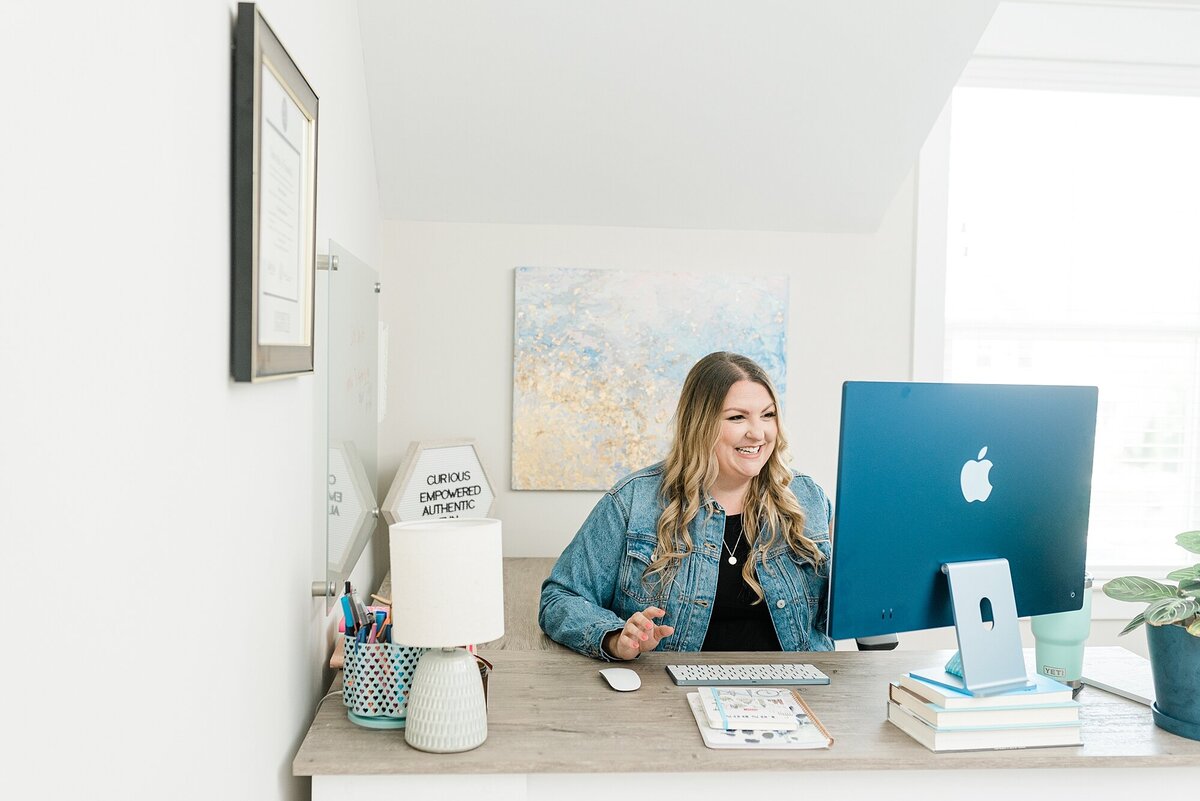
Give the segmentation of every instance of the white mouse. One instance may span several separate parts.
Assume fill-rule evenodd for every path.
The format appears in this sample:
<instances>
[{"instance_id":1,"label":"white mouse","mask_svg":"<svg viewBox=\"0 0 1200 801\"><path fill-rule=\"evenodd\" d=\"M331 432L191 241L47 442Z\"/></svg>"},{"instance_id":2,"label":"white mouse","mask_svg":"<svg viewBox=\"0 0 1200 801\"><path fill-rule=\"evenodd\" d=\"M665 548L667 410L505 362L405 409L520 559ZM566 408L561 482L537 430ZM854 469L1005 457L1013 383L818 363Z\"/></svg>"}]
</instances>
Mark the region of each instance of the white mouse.
<instances>
[{"instance_id":1,"label":"white mouse","mask_svg":"<svg viewBox=\"0 0 1200 801\"><path fill-rule=\"evenodd\" d=\"M640 677L634 670L626 668L607 668L599 671L611 688L618 691L627 692L639 689L641 685Z\"/></svg>"}]
</instances>

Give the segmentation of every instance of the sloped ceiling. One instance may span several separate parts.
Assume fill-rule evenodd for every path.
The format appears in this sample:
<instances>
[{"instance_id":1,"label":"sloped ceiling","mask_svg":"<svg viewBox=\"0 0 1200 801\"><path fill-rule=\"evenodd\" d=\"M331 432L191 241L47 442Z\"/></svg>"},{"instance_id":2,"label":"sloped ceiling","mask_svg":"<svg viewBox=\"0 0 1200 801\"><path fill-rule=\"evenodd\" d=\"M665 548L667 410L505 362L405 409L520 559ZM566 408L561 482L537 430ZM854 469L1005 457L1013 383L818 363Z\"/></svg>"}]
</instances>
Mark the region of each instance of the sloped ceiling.
<instances>
[{"instance_id":1,"label":"sloped ceiling","mask_svg":"<svg viewBox=\"0 0 1200 801\"><path fill-rule=\"evenodd\" d=\"M498 2L358 0L382 211L387 219L792 231L859 232L876 230L997 5L997 0L741 0L737 2L514 0Z\"/></svg>"}]
</instances>

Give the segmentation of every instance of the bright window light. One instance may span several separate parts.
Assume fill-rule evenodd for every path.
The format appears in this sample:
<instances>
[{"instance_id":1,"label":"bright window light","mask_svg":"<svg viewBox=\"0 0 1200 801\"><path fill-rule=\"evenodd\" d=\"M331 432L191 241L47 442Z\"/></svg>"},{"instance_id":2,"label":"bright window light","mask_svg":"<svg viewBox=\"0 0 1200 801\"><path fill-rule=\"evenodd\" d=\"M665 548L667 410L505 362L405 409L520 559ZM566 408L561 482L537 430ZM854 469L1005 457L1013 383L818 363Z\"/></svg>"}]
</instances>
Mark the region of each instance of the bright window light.
<instances>
[{"instance_id":1,"label":"bright window light","mask_svg":"<svg viewBox=\"0 0 1200 801\"><path fill-rule=\"evenodd\" d=\"M944 375L946 381L1098 385L1100 391L1088 563L1100 575L1117 566L1191 564L1173 542L1175 532L1200 528L1200 105L1197 97L960 87L952 99Z\"/></svg>"}]
</instances>

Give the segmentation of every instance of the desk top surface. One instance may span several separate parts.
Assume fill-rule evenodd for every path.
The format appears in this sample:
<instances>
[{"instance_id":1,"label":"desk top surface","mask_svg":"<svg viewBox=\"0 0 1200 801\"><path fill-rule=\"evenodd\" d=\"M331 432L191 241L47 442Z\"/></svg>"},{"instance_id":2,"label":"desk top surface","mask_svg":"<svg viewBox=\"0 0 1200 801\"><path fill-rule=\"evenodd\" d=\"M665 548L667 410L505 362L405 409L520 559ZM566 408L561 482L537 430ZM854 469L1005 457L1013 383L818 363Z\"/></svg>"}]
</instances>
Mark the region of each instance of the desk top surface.
<instances>
[{"instance_id":1,"label":"desk top surface","mask_svg":"<svg viewBox=\"0 0 1200 801\"><path fill-rule=\"evenodd\" d=\"M1150 708L1089 686L1080 692L1083 747L947 753L932 753L886 721L887 684L903 673L944 664L950 653L913 651L774 654L652 653L626 665L639 672L643 685L637 692L619 693L609 689L597 672L606 665L560 648L556 650L482 651L495 667L489 682L489 736L480 748L459 754L427 754L408 747L401 731L368 730L350 722L337 696L323 704L293 762L294 775L481 773L592 773L643 768L656 772L959 769L1174 766L1200 766L1200 743L1167 733L1153 725ZM663 667L670 663L758 663L771 661L812 663L831 677L830 685L801 687L802 694L836 741L828 751L706 749L684 696L691 688L674 685ZM1101 662L1137 661L1138 657L1119 647L1088 648L1084 667Z\"/></svg>"}]
</instances>

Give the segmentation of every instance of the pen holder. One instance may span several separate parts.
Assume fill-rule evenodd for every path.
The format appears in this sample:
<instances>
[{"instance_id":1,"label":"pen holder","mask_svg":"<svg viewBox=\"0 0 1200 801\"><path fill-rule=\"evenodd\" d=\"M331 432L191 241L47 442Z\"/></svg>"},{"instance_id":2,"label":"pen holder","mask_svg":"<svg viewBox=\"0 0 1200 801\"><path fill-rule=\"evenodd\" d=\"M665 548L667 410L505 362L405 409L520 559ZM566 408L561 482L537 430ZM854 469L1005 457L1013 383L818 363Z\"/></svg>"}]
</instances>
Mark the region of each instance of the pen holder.
<instances>
[{"instance_id":1,"label":"pen holder","mask_svg":"<svg viewBox=\"0 0 1200 801\"><path fill-rule=\"evenodd\" d=\"M364 727L384 729L399 729L405 726L407 700L412 677L420 657L427 649L388 643L360 643L346 636L343 675L343 698L349 720Z\"/></svg>"}]
</instances>

